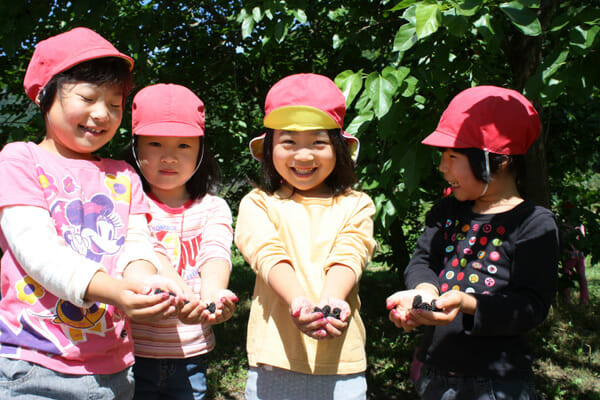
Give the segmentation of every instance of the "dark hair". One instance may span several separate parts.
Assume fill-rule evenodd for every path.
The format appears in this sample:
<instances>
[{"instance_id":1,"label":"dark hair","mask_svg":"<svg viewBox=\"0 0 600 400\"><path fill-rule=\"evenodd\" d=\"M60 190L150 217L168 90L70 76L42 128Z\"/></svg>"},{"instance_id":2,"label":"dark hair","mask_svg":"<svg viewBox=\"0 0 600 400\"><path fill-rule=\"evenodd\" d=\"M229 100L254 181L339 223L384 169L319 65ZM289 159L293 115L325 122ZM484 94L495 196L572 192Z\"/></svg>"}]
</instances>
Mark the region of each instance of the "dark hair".
<instances>
[{"instance_id":1,"label":"dark hair","mask_svg":"<svg viewBox=\"0 0 600 400\"><path fill-rule=\"evenodd\" d=\"M354 171L354 163L350 155L346 142L341 133L340 129L327 130L332 145L335 152L336 160L335 167L331 173L325 180L326 185L330 188L334 196L346 192L357 180ZM273 163L273 129L267 128L265 137L263 141L262 168L262 183L259 188L272 195L283 184L283 179L276 170Z\"/></svg>"},{"instance_id":2,"label":"dark hair","mask_svg":"<svg viewBox=\"0 0 600 400\"><path fill-rule=\"evenodd\" d=\"M107 57L86 61L78 64L53 76L45 86L40 93L40 101L39 106L43 116L48 112L55 98L58 89L65 83L80 82L86 82L98 85L109 84L116 84L122 87L123 93L123 106L127 96L133 88L133 75L127 62L121 58L115 57Z\"/></svg>"},{"instance_id":3,"label":"dark hair","mask_svg":"<svg viewBox=\"0 0 600 400\"><path fill-rule=\"evenodd\" d=\"M201 136L199 139L200 150L198 154L197 162L200 161L200 166L192 176L186 183L186 189L192 199L201 198L206 194L216 194L221 180L221 173L216 160L206 144L205 138ZM134 139L128 144L123 152L123 159L133 166L141 179L144 191L148 193L152 191L148 182L139 169L138 163L135 158L132 146L135 146L136 136L134 136Z\"/></svg>"},{"instance_id":4,"label":"dark hair","mask_svg":"<svg viewBox=\"0 0 600 400\"><path fill-rule=\"evenodd\" d=\"M524 175L525 163L523 155L505 155L488 152L489 164L489 169L490 175L496 174L503 162L507 161L507 172L514 174L514 175L517 180ZM489 183L491 176L487 175L485 164L485 155L483 150L476 148L452 148L453 151L466 155L475 178L484 183Z\"/></svg>"}]
</instances>

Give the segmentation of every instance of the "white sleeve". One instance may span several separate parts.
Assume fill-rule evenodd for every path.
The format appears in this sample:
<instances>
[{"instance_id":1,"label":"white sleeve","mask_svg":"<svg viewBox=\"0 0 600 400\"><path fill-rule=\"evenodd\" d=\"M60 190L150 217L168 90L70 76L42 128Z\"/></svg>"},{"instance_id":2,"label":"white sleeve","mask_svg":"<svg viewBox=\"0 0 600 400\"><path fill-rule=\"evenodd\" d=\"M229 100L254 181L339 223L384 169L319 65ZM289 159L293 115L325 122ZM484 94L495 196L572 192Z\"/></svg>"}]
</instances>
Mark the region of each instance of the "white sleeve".
<instances>
[{"instance_id":1,"label":"white sleeve","mask_svg":"<svg viewBox=\"0 0 600 400\"><path fill-rule=\"evenodd\" d=\"M48 211L40 207L32 206L11 206L0 209L0 226L9 247L14 257L25 271L29 275L54 295L68 301L77 306L85 308L91 306L94 302L85 302L84 297L91 280L97 271L104 270L102 265L86 258L71 249L57 232L52 219Z\"/></svg>"},{"instance_id":2,"label":"white sleeve","mask_svg":"<svg viewBox=\"0 0 600 400\"><path fill-rule=\"evenodd\" d=\"M149 229L145 214L135 214L129 216L129 220L125 242L117 262L117 270L122 274L130 262L137 260L145 260L153 264L159 272L161 265L154 250L153 239Z\"/></svg>"}]
</instances>

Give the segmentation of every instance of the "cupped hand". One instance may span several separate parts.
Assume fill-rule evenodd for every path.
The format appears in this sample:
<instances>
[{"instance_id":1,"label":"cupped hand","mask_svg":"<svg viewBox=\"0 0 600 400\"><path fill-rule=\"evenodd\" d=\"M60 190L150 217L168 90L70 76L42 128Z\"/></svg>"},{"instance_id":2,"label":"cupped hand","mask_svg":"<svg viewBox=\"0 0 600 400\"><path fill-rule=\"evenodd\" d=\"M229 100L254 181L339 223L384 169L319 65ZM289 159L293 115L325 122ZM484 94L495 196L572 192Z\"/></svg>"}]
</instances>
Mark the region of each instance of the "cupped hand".
<instances>
[{"instance_id":1,"label":"cupped hand","mask_svg":"<svg viewBox=\"0 0 600 400\"><path fill-rule=\"evenodd\" d=\"M454 290L450 290L435 300L435 306L442 311L430 311L419 309L415 310L411 310L411 314L417 323L424 325L446 325L453 321L462 309L467 295L466 293Z\"/></svg>"},{"instance_id":2,"label":"cupped hand","mask_svg":"<svg viewBox=\"0 0 600 400\"><path fill-rule=\"evenodd\" d=\"M325 327L328 323L328 319L324 317L323 312L314 312L315 304L307 298L303 296L295 297L290 306L290 313L294 322L300 331L309 336L315 339L322 339L326 338L328 334Z\"/></svg>"},{"instance_id":3,"label":"cupped hand","mask_svg":"<svg viewBox=\"0 0 600 400\"><path fill-rule=\"evenodd\" d=\"M421 289L411 289L396 292L387 298L386 303L386 307L389 311L389 319L396 327L401 328L406 332L410 332L418 326L423 324L423 319L420 314L414 313L412 307L415 296L420 295L423 301L429 303L436 298L430 291Z\"/></svg>"},{"instance_id":4,"label":"cupped hand","mask_svg":"<svg viewBox=\"0 0 600 400\"><path fill-rule=\"evenodd\" d=\"M328 322L324 327L327 334L326 338L335 338L341 336L348 325L348 321L351 315L351 310L349 305L346 301L336 298L330 297L320 301L318 306L322 311L325 307L329 307L329 315L323 315ZM339 318L333 315L339 313Z\"/></svg>"},{"instance_id":5,"label":"cupped hand","mask_svg":"<svg viewBox=\"0 0 600 400\"><path fill-rule=\"evenodd\" d=\"M238 298L230 289L221 289L216 292L212 298L204 300L206 307L205 313L208 312L206 316L206 322L213 325L222 323L230 319L233 315L235 311ZM211 303L215 304L214 312L212 312L208 309Z\"/></svg>"},{"instance_id":6,"label":"cupped hand","mask_svg":"<svg viewBox=\"0 0 600 400\"><path fill-rule=\"evenodd\" d=\"M117 280L116 289L119 293L117 297L117 305L130 319L140 322L148 322L155 321L171 317L177 314L178 306L176 296L171 296L168 291L162 291L155 294L152 285L147 281L128 279Z\"/></svg>"},{"instance_id":7,"label":"cupped hand","mask_svg":"<svg viewBox=\"0 0 600 400\"><path fill-rule=\"evenodd\" d=\"M206 323L213 325L223 323L232 317L235 310L238 298L233 292L228 289L223 289L218 291L212 296L208 298L201 299L196 295L189 296L186 302L179 313L179 318L183 323L190 324Z\"/></svg>"}]
</instances>

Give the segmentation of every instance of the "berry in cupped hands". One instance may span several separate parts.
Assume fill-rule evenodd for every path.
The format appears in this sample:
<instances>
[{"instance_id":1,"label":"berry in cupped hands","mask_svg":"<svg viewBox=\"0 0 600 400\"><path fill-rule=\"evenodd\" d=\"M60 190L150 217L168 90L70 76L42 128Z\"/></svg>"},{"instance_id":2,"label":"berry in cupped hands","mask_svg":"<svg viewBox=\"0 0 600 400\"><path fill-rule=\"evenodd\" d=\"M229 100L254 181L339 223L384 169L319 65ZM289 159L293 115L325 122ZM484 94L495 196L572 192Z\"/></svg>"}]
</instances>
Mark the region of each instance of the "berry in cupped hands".
<instances>
[{"instance_id":1,"label":"berry in cupped hands","mask_svg":"<svg viewBox=\"0 0 600 400\"><path fill-rule=\"evenodd\" d=\"M333 317L339 320L341 320L341 309L336 307L337 308L334 308L331 314Z\"/></svg>"},{"instance_id":2,"label":"berry in cupped hands","mask_svg":"<svg viewBox=\"0 0 600 400\"><path fill-rule=\"evenodd\" d=\"M416 295L413 300L412 308L415 309L422 309L428 311L432 311L436 312L444 310L442 309L437 307L435 301L435 299L430 302L432 303L427 303L422 300L422 296L420 295Z\"/></svg>"},{"instance_id":3,"label":"berry in cupped hands","mask_svg":"<svg viewBox=\"0 0 600 400\"><path fill-rule=\"evenodd\" d=\"M215 313L216 309L216 304L214 302L210 302L212 303L207 304L207 310L211 313Z\"/></svg>"},{"instance_id":4,"label":"berry in cupped hands","mask_svg":"<svg viewBox=\"0 0 600 400\"><path fill-rule=\"evenodd\" d=\"M165 291L159 288L156 288L153 293L155 294L159 294L165 292ZM169 290L168 294L173 297L176 297L176 294L174 292L170 292Z\"/></svg>"},{"instance_id":5,"label":"berry in cupped hands","mask_svg":"<svg viewBox=\"0 0 600 400\"><path fill-rule=\"evenodd\" d=\"M336 307L332 310L330 306L326 304L323 308L315 307L312 312L321 312L325 318L329 317L333 317L339 320L341 319L341 309Z\"/></svg>"}]
</instances>

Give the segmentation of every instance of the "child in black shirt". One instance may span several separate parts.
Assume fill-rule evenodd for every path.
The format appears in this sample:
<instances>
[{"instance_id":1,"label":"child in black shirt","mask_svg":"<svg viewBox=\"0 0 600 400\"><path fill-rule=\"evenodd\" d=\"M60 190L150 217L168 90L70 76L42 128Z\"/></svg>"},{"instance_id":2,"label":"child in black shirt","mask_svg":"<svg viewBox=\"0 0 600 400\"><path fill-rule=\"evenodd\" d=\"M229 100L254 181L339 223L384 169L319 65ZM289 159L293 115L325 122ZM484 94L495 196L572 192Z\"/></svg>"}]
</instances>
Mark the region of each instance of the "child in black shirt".
<instances>
[{"instance_id":1,"label":"child in black shirt","mask_svg":"<svg viewBox=\"0 0 600 400\"><path fill-rule=\"evenodd\" d=\"M526 342L526 334L545 319L556 290L558 254L558 231L551 212L519 197L516 183L525 152L541 131L538 113L525 97L515 91L492 86L478 86L463 91L452 100L443 114L436 130L421 143L442 148L442 157L439 168L451 186L454 196L445 198L435 205L427 215L425 228L418 241L416 250L405 271L405 282L409 289L395 293L387 299L390 321L407 332L421 325L425 326L424 338L416 359L423 364L415 386L422 399L536 399L532 376L532 354ZM417 295L421 296L420 302L414 300Z\"/></svg>"}]
</instances>

